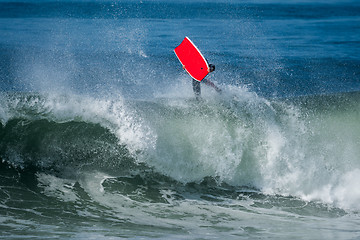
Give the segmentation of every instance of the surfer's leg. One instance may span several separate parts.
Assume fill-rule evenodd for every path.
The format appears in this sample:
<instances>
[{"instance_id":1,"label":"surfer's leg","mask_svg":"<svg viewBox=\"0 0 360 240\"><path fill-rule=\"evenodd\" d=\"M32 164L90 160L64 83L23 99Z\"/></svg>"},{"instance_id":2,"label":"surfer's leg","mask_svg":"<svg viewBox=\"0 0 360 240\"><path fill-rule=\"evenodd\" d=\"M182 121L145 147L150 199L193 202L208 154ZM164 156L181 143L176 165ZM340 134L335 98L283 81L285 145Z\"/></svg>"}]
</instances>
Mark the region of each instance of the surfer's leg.
<instances>
[{"instance_id":1,"label":"surfer's leg","mask_svg":"<svg viewBox=\"0 0 360 240\"><path fill-rule=\"evenodd\" d=\"M201 89L200 82L195 80L192 80L192 84L194 93L197 98L201 95Z\"/></svg>"},{"instance_id":2,"label":"surfer's leg","mask_svg":"<svg viewBox=\"0 0 360 240\"><path fill-rule=\"evenodd\" d=\"M203 82L207 85L212 87L219 93L221 93L221 89L217 87L214 83L207 79L203 79L202 82Z\"/></svg>"}]
</instances>

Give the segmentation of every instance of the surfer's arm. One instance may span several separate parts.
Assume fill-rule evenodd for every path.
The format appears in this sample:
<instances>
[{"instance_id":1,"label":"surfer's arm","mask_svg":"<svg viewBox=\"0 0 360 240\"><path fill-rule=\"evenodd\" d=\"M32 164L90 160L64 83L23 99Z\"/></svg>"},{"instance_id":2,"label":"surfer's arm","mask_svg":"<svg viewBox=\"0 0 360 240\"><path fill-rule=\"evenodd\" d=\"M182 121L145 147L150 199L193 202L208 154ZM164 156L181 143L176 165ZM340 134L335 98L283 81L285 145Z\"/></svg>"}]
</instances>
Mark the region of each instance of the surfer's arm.
<instances>
[{"instance_id":1,"label":"surfer's arm","mask_svg":"<svg viewBox=\"0 0 360 240\"><path fill-rule=\"evenodd\" d=\"M207 85L213 87L217 92L221 93L222 90L215 85L214 83L207 79L203 79L202 82L203 82Z\"/></svg>"}]
</instances>

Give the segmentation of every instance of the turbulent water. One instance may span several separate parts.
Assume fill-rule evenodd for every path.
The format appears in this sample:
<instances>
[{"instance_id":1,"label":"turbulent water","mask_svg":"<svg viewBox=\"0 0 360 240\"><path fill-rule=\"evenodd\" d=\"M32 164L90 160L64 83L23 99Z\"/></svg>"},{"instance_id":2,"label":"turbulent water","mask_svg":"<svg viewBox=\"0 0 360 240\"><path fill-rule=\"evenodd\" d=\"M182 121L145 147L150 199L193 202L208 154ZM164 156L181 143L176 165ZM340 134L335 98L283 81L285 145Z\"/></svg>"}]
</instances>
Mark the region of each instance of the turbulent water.
<instances>
[{"instance_id":1,"label":"turbulent water","mask_svg":"<svg viewBox=\"0 0 360 240\"><path fill-rule=\"evenodd\" d=\"M360 237L360 40L360 5L356 0L342 1L221 1L0 1L0 236L4 239L85 239L291 239L356 239ZM186 37L190 37L217 70L207 76L222 89L222 95L203 85L201 99L197 101L192 91L191 80L182 69L172 50Z\"/></svg>"}]
</instances>

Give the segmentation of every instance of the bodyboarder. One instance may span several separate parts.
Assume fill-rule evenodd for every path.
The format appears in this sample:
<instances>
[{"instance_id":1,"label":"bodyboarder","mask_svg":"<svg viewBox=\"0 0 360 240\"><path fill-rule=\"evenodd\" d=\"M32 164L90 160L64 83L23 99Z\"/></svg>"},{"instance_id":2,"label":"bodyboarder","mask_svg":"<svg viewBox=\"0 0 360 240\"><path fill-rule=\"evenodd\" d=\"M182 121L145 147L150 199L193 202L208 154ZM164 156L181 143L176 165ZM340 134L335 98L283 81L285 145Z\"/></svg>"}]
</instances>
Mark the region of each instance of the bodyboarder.
<instances>
[{"instance_id":1,"label":"bodyboarder","mask_svg":"<svg viewBox=\"0 0 360 240\"><path fill-rule=\"evenodd\" d=\"M193 90L197 99L201 96L201 88L200 83L203 82L207 85L213 87L216 91L220 93L222 91L216 85L209 80L205 78L207 74L215 70L215 65L211 64L208 64L208 62L198 49L188 37L185 37L181 44L174 49L176 55L181 63L184 70L191 76L193 80L192 82Z\"/></svg>"}]
</instances>

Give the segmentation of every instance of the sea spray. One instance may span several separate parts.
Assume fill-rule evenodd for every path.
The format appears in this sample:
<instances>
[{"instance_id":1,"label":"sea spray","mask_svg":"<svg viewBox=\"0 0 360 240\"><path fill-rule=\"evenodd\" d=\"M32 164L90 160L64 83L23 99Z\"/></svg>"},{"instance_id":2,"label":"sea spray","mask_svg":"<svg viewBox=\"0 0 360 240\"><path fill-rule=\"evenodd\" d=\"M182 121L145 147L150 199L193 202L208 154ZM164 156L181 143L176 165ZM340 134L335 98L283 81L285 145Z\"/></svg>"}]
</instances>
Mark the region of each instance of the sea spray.
<instances>
[{"instance_id":1,"label":"sea spray","mask_svg":"<svg viewBox=\"0 0 360 240\"><path fill-rule=\"evenodd\" d=\"M190 101L179 98L153 103L144 103L138 107L144 119L153 131L157 133L156 147L150 158L146 159L146 163L162 173L184 183L202 181L205 177L209 176L235 186L249 186L254 187L268 194L278 194L286 196L295 196L332 203L336 206L355 205L354 199L359 199L360 195L349 195L350 203L341 202L342 197L338 188L340 182L344 182L344 175L353 176L349 172L349 165L343 163L338 159L345 159L355 170L359 168L357 156L358 129L355 124L358 110L356 105L343 105L351 111L346 113L342 122L343 127L331 127L332 123L326 120L328 114L339 115L338 109L321 110L322 99L317 99L314 104L310 98L302 102L277 99L269 100L260 97L244 88L227 86L222 97L206 93L202 101ZM339 106L342 96L332 98ZM344 146L346 151L345 155L339 155L342 151L338 146ZM346 140L345 136L353 136ZM324 191L324 195L316 194ZM329 199L328 195L336 195ZM347 190L341 193L347 195ZM355 131L351 135L349 131Z\"/></svg>"}]
</instances>

